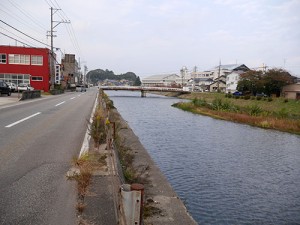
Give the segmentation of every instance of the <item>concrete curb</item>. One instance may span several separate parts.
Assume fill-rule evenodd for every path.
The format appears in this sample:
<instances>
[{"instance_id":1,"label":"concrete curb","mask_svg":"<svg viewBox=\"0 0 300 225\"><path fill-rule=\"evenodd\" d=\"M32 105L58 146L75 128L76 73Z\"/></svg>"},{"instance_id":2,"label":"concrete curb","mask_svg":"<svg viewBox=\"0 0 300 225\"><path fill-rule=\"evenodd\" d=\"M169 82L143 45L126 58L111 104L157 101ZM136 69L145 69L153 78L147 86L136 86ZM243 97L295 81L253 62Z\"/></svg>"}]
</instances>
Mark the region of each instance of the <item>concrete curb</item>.
<instances>
[{"instance_id":1,"label":"concrete curb","mask_svg":"<svg viewBox=\"0 0 300 225\"><path fill-rule=\"evenodd\" d=\"M99 93L97 91L97 94L94 104L93 108L89 121L88 127L86 132L85 135L81 149L79 154L79 158L89 150L89 144L91 136L90 136L89 132L90 126L93 121L93 117L97 106L98 98Z\"/></svg>"}]
</instances>

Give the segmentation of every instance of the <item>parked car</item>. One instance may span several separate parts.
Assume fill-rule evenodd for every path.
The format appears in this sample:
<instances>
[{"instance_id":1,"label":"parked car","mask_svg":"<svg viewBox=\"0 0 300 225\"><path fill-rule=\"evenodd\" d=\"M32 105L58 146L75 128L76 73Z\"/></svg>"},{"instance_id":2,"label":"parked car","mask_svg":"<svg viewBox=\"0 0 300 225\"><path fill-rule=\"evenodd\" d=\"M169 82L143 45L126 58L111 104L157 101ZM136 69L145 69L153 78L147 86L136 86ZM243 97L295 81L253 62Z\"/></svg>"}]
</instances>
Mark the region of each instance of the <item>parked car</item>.
<instances>
[{"instance_id":1,"label":"parked car","mask_svg":"<svg viewBox=\"0 0 300 225\"><path fill-rule=\"evenodd\" d=\"M257 92L256 97L268 97L266 94L262 93L258 93Z\"/></svg>"},{"instance_id":2,"label":"parked car","mask_svg":"<svg viewBox=\"0 0 300 225\"><path fill-rule=\"evenodd\" d=\"M11 92L15 92L17 89L17 85L14 83L10 82L6 82L10 88L11 90Z\"/></svg>"},{"instance_id":3,"label":"parked car","mask_svg":"<svg viewBox=\"0 0 300 225\"><path fill-rule=\"evenodd\" d=\"M20 83L19 85L18 83L17 90L21 92L24 91L29 91L27 90L31 91L35 89L29 84L27 83Z\"/></svg>"},{"instance_id":4,"label":"parked car","mask_svg":"<svg viewBox=\"0 0 300 225\"><path fill-rule=\"evenodd\" d=\"M4 94L8 94L6 95L9 96L11 95L11 90L8 85L7 83L2 80L0 80L0 95Z\"/></svg>"},{"instance_id":5,"label":"parked car","mask_svg":"<svg viewBox=\"0 0 300 225\"><path fill-rule=\"evenodd\" d=\"M232 95L237 96L242 96L242 92L237 91L232 94Z\"/></svg>"},{"instance_id":6,"label":"parked car","mask_svg":"<svg viewBox=\"0 0 300 225\"><path fill-rule=\"evenodd\" d=\"M77 85L76 88L76 92L86 92L86 87L83 85Z\"/></svg>"}]
</instances>

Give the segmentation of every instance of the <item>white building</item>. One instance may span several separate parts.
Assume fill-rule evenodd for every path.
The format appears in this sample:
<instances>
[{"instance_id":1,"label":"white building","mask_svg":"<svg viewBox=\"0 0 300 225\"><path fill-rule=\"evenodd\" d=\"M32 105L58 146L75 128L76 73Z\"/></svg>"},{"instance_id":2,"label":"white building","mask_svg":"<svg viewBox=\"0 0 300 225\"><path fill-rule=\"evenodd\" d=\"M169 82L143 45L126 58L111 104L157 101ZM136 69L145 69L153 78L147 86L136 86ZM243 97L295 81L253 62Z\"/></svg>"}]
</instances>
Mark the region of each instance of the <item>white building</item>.
<instances>
[{"instance_id":1,"label":"white building","mask_svg":"<svg viewBox=\"0 0 300 225\"><path fill-rule=\"evenodd\" d=\"M240 79L240 75L244 73L244 71L233 71L233 72L227 75L226 80L226 93L233 93L238 90L237 89L238 82Z\"/></svg>"},{"instance_id":2,"label":"white building","mask_svg":"<svg viewBox=\"0 0 300 225\"><path fill-rule=\"evenodd\" d=\"M223 76L224 75L225 77L234 71L243 71L245 72L249 70L249 68L243 64L226 64L228 65L223 65L217 66L213 68L212 67L213 75L212 73L213 79L214 80L215 80L219 77Z\"/></svg>"},{"instance_id":3,"label":"white building","mask_svg":"<svg viewBox=\"0 0 300 225\"><path fill-rule=\"evenodd\" d=\"M176 85L177 85L176 80L181 76L179 76L176 74L165 74L161 75L155 75L147 77L148 78L143 78L142 81L141 80L143 86L156 87L160 87L165 86L170 87Z\"/></svg>"}]
</instances>

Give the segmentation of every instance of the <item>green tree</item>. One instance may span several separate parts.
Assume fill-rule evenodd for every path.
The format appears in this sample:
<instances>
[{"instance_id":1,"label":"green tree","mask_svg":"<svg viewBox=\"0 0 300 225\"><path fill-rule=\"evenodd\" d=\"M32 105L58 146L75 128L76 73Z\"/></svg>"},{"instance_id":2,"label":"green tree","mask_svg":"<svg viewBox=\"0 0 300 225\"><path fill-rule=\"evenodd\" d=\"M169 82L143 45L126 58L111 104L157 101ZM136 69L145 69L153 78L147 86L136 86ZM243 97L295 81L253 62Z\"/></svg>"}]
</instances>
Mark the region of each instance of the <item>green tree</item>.
<instances>
[{"instance_id":1,"label":"green tree","mask_svg":"<svg viewBox=\"0 0 300 225\"><path fill-rule=\"evenodd\" d=\"M294 83L294 78L290 73L283 69L279 69L275 68L276 69L271 69L267 71L263 79L264 79L264 86L265 84L264 93L266 93L268 95L274 94L278 97L279 97L282 90L283 86Z\"/></svg>"},{"instance_id":2,"label":"green tree","mask_svg":"<svg viewBox=\"0 0 300 225\"><path fill-rule=\"evenodd\" d=\"M134 86L141 86L141 83L140 78L138 75L133 85Z\"/></svg>"},{"instance_id":3,"label":"green tree","mask_svg":"<svg viewBox=\"0 0 300 225\"><path fill-rule=\"evenodd\" d=\"M137 77L134 72L128 72L124 74L116 75L115 76L114 72L107 69L105 70L99 69L95 69L97 70L92 70L88 72L87 77L88 80L94 84L96 84L100 81L107 80L105 79L114 80L120 80L124 79L132 82L133 83L136 81Z\"/></svg>"},{"instance_id":4,"label":"green tree","mask_svg":"<svg viewBox=\"0 0 300 225\"><path fill-rule=\"evenodd\" d=\"M241 76L237 86L237 90L247 94L247 93L251 93L252 95L256 95L256 93L261 92L263 92L264 86L263 74L262 71L249 70L243 74L241 74Z\"/></svg>"}]
</instances>

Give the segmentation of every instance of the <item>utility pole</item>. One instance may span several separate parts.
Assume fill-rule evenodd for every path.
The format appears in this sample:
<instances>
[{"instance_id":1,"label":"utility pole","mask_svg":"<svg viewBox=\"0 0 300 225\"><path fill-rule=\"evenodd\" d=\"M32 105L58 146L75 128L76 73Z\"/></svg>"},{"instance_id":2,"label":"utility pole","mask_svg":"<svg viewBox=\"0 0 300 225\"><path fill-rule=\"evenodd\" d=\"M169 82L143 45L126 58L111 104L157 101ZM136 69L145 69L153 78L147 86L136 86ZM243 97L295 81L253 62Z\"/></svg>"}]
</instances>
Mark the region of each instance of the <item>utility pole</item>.
<instances>
[{"instance_id":1,"label":"utility pole","mask_svg":"<svg viewBox=\"0 0 300 225\"><path fill-rule=\"evenodd\" d=\"M70 23L70 21L64 21L66 20L58 21L54 21L53 18L54 14L61 9L56 9L52 7L50 8L51 12L51 25L50 34L46 36L50 36L51 40L51 47L50 70L50 80L51 88L49 89L54 89L55 78L54 61L55 63L54 51L53 42L53 38L57 36L53 34L55 33L54 28L58 26L61 23Z\"/></svg>"},{"instance_id":2,"label":"utility pole","mask_svg":"<svg viewBox=\"0 0 300 225\"><path fill-rule=\"evenodd\" d=\"M217 89L218 92L220 92L220 86L219 88L220 84L220 73L221 63L221 59L219 62L218 75Z\"/></svg>"},{"instance_id":3,"label":"utility pole","mask_svg":"<svg viewBox=\"0 0 300 225\"><path fill-rule=\"evenodd\" d=\"M181 81L182 84L181 85L183 90L183 76L184 72L183 67L180 71L181 75L182 83Z\"/></svg>"},{"instance_id":4,"label":"utility pole","mask_svg":"<svg viewBox=\"0 0 300 225\"><path fill-rule=\"evenodd\" d=\"M86 85L86 82L89 88L89 81L86 77L87 71L88 69L86 65L84 65L84 85Z\"/></svg>"}]
</instances>

